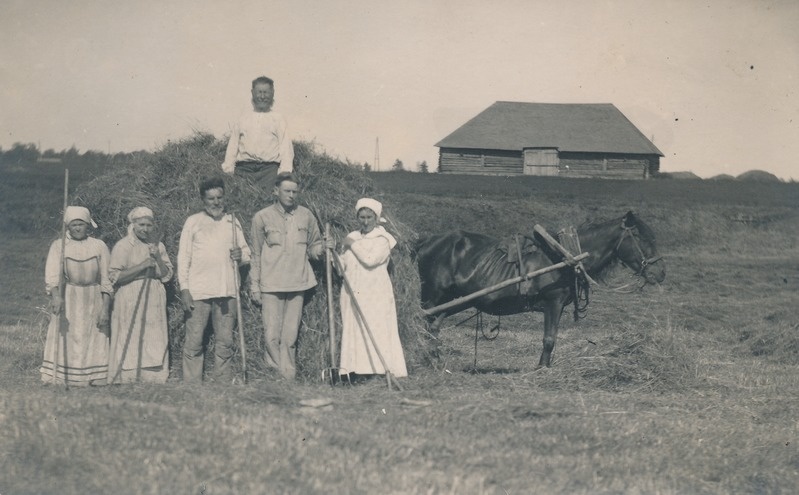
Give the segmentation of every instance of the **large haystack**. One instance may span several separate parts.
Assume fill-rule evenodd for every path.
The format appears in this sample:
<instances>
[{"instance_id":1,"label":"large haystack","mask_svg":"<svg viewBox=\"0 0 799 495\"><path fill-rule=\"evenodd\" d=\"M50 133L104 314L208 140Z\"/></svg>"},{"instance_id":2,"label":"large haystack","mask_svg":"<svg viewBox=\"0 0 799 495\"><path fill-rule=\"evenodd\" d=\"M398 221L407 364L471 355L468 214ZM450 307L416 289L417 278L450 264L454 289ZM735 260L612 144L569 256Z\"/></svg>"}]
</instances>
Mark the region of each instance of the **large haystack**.
<instances>
[{"instance_id":1,"label":"large haystack","mask_svg":"<svg viewBox=\"0 0 799 495\"><path fill-rule=\"evenodd\" d=\"M234 212L241 222L248 240L252 215L273 202L272 191L262 189L239 177L223 174L220 168L226 143L207 134L198 134L191 138L166 145L156 152L139 155L128 162L115 166L112 172L99 177L78 190L75 202L89 207L99 226L98 236L111 246L126 233L128 211L137 206L147 206L153 209L162 239L174 264L181 231L185 218L203 208L197 191L200 183L205 177L220 176L225 179L228 210ZM315 150L313 143L295 142L295 171L302 183L301 203L315 214L322 230L327 221L338 241L356 227L354 205L361 196L380 196L370 179L359 169ZM417 235L387 211L388 228L399 240L392 256L391 272L397 301L400 331L409 367L413 369L426 363L428 357L423 318L419 303L419 282L415 264L411 258L411 246ZM307 296L298 348L298 372L305 378L317 379L329 364L328 323L324 263L313 266L320 285ZM264 373L262 327L258 310L243 296L245 336L248 353L248 368L255 377ZM170 289L170 346L173 378L180 375L180 358L184 332L183 317L172 281ZM337 306L340 281L336 278L334 285L334 301L340 338L340 313Z\"/></svg>"},{"instance_id":2,"label":"large haystack","mask_svg":"<svg viewBox=\"0 0 799 495\"><path fill-rule=\"evenodd\" d=\"M761 170L749 170L751 171L744 172L737 176L737 180L746 181L756 182L773 183L778 183L782 181L779 178L773 174L769 172Z\"/></svg>"}]
</instances>

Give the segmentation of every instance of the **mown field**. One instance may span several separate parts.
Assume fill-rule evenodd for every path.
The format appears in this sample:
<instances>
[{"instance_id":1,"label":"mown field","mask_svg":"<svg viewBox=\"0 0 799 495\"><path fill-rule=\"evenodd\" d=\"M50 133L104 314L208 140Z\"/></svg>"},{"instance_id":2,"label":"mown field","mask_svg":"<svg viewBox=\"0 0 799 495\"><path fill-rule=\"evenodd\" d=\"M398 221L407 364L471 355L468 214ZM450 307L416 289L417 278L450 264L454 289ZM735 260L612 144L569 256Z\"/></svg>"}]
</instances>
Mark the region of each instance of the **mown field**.
<instances>
[{"instance_id":1,"label":"mown field","mask_svg":"<svg viewBox=\"0 0 799 495\"><path fill-rule=\"evenodd\" d=\"M3 288L0 308L0 493L194 493L794 493L799 485L799 309L799 185L656 180L644 182L450 176L397 173L371 174L391 215L413 227L419 235L459 228L500 236L529 231L536 222L553 230L591 218L618 218L631 208L655 230L668 269L664 285L630 293L612 290L631 281L624 269L617 269L594 294L587 317L576 323L564 316L552 368L535 370L542 338L540 314L503 318L496 340L478 339L476 369L473 325L452 316L441 333L441 361L435 366L413 368L402 392L389 392L383 382L333 387L310 379L293 386L258 374L246 385L213 384L191 387L174 380L162 386L140 385L68 390L40 384L38 372L46 320L42 291L43 263L49 241L56 236L61 184L57 172L2 170L1 187ZM323 408L304 406L307 399L326 399L332 404Z\"/></svg>"}]
</instances>

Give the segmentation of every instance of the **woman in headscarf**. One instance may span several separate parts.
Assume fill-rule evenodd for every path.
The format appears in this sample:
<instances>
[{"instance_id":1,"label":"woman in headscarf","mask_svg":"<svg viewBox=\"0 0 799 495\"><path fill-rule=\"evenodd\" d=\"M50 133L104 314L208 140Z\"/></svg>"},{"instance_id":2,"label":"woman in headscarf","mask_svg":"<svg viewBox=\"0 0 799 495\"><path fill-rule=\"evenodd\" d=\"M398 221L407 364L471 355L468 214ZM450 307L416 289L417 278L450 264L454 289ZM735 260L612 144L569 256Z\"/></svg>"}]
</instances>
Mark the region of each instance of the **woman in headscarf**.
<instances>
[{"instance_id":1,"label":"woman in headscarf","mask_svg":"<svg viewBox=\"0 0 799 495\"><path fill-rule=\"evenodd\" d=\"M379 224L386 222L382 217L382 203L370 198L361 198L356 204L355 210L361 229L348 234L343 242L344 251L341 257L342 265L359 306L363 312L366 324L373 335L377 347L392 375L399 377L407 376L406 364L398 330L396 307L392 284L387 271L391 250L396 244L396 239ZM342 317L342 334L340 368L340 374L355 373L354 379L386 373L346 287L342 287L340 302Z\"/></svg>"},{"instance_id":2,"label":"woman in headscarf","mask_svg":"<svg viewBox=\"0 0 799 495\"><path fill-rule=\"evenodd\" d=\"M109 363L109 383L153 382L164 383L169 376L168 335L165 283L173 276L173 268L163 244L154 238L154 220L152 211L145 207L136 207L128 215L128 235L116 243L111 254L109 277L116 288L111 325L111 343Z\"/></svg>"},{"instance_id":3,"label":"woman in headscarf","mask_svg":"<svg viewBox=\"0 0 799 495\"><path fill-rule=\"evenodd\" d=\"M65 210L66 238L64 242L63 273L61 273L62 259L62 240L58 239L51 244L45 267L45 287L51 298L49 308L53 315L49 325L45 346L43 363L40 370L43 383L51 383L55 372L55 382L74 386L101 385L106 383L108 368L108 328L111 294L113 290L108 274L109 252L105 243L88 235L90 227L97 228L88 209L83 207L70 206Z\"/></svg>"}]
</instances>

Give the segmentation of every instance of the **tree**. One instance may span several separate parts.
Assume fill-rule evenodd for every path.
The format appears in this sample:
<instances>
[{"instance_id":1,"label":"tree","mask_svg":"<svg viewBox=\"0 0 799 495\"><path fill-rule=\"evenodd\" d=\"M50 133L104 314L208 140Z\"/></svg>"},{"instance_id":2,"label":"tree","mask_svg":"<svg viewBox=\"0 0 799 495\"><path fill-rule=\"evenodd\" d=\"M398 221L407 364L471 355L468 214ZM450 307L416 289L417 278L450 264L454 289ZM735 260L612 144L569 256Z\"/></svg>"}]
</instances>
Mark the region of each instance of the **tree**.
<instances>
[{"instance_id":1,"label":"tree","mask_svg":"<svg viewBox=\"0 0 799 495\"><path fill-rule=\"evenodd\" d=\"M420 173L428 173L429 171L428 165L425 159L424 161L417 163L417 166Z\"/></svg>"},{"instance_id":2,"label":"tree","mask_svg":"<svg viewBox=\"0 0 799 495\"><path fill-rule=\"evenodd\" d=\"M36 144L30 143L25 144L17 142L12 145L11 149L5 152L3 156L3 161L17 165L35 163L41 155Z\"/></svg>"},{"instance_id":3,"label":"tree","mask_svg":"<svg viewBox=\"0 0 799 495\"><path fill-rule=\"evenodd\" d=\"M392 171L396 172L400 172L404 171L404 166L403 162L399 159L396 159L393 165L392 166Z\"/></svg>"},{"instance_id":4,"label":"tree","mask_svg":"<svg viewBox=\"0 0 799 495\"><path fill-rule=\"evenodd\" d=\"M365 172L369 172L371 171L371 167L369 163L367 162L365 162L363 166L363 171Z\"/></svg>"}]
</instances>

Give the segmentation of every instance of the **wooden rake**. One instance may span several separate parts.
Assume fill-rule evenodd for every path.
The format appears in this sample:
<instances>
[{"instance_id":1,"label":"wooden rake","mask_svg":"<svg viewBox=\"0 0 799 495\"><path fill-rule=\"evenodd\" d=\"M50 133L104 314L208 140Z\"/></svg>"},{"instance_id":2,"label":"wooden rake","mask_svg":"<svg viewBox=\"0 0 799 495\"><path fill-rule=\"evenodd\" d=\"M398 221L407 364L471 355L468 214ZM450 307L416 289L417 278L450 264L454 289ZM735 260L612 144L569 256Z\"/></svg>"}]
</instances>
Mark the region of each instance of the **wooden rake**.
<instances>
[{"instance_id":1,"label":"wooden rake","mask_svg":"<svg viewBox=\"0 0 799 495\"><path fill-rule=\"evenodd\" d=\"M136 383L140 382L141 378L142 361L145 329L147 324L146 318L152 280L150 276L150 270L155 270L155 268L148 268L145 274L144 282L140 287L123 347L121 355L118 360L109 356L109 372L108 385L114 384L117 379L121 378L121 374L123 370L123 364L132 338L132 334L137 320L137 316L140 308L142 309L141 318L141 327L138 340L137 351L138 360L136 368ZM158 246L163 238L162 230L159 234L151 234L146 244ZM109 352L117 352L114 348ZM111 363L116 367L112 369Z\"/></svg>"},{"instance_id":2,"label":"wooden rake","mask_svg":"<svg viewBox=\"0 0 799 495\"><path fill-rule=\"evenodd\" d=\"M66 266L65 251L67 228L65 220L66 210L68 206L69 169L65 167L64 184L63 207L61 219L62 227L60 246L61 250L59 264L59 282L57 290L60 292L61 302L61 312L52 316L56 318L52 375L52 384L56 384L56 379L59 357L60 342L63 338L63 343L65 350L64 354L66 358L66 335L62 335L61 320L65 318L66 310L65 291L66 279ZM64 372L64 385L68 390L68 368L65 361Z\"/></svg>"},{"instance_id":3,"label":"wooden rake","mask_svg":"<svg viewBox=\"0 0 799 495\"><path fill-rule=\"evenodd\" d=\"M243 384L247 384L246 344L245 344L243 320L240 290L241 290L239 272L239 265L237 261L231 259L233 270L237 316L237 323L240 342L240 350L242 361L242 376ZM237 219L231 212L232 236L232 245L234 248L238 246L237 233Z\"/></svg>"},{"instance_id":4,"label":"wooden rake","mask_svg":"<svg viewBox=\"0 0 799 495\"><path fill-rule=\"evenodd\" d=\"M329 339L330 367L322 370L321 381L329 381L331 385L335 385L337 374L340 378L340 368L336 367L336 332L334 306L332 276L332 249L326 248L325 255L326 277L326 287L328 311ZM325 223L325 240L330 239L330 223ZM349 374L347 378L349 381Z\"/></svg>"}]
</instances>

